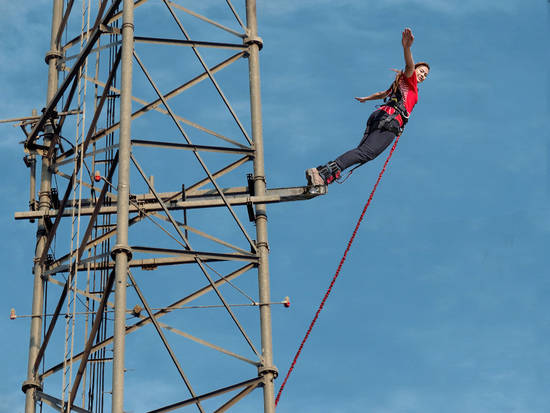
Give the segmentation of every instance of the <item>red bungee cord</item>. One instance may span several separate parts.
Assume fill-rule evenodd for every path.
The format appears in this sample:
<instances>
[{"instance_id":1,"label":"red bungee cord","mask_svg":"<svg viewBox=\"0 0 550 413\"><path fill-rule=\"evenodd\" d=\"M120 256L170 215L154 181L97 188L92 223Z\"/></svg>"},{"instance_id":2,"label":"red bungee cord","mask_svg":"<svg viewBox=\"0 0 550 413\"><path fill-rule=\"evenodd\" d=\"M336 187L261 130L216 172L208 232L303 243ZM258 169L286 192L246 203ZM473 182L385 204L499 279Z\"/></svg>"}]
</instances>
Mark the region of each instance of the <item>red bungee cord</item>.
<instances>
[{"instance_id":1,"label":"red bungee cord","mask_svg":"<svg viewBox=\"0 0 550 413\"><path fill-rule=\"evenodd\" d=\"M319 307L316 312L314 317L302 341L279 390L275 400L275 407L278 404L280 397L289 377L295 366L298 358L317 320L320 313L324 306L327 299L330 294L342 267L346 259L348 253L354 240L361 223L372 200L373 196L390 160L399 140L400 136L397 136L395 141L385 162L376 182L364 207L353 232L352 236L348 242L347 247L341 259L336 271Z\"/></svg>"}]
</instances>

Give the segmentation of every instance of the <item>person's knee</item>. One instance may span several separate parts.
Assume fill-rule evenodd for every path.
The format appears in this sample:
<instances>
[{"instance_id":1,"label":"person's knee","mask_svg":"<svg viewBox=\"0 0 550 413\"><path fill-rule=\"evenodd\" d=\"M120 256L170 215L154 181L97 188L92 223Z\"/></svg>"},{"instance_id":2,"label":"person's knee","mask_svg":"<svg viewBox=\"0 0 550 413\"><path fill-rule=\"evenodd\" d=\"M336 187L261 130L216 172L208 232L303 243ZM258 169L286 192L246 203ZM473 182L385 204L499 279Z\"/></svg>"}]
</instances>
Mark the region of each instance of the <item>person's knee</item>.
<instances>
[{"instance_id":1,"label":"person's knee","mask_svg":"<svg viewBox=\"0 0 550 413\"><path fill-rule=\"evenodd\" d=\"M358 148L357 153L361 163L365 163L373 159L374 158L370 152L363 147L362 148Z\"/></svg>"}]
</instances>

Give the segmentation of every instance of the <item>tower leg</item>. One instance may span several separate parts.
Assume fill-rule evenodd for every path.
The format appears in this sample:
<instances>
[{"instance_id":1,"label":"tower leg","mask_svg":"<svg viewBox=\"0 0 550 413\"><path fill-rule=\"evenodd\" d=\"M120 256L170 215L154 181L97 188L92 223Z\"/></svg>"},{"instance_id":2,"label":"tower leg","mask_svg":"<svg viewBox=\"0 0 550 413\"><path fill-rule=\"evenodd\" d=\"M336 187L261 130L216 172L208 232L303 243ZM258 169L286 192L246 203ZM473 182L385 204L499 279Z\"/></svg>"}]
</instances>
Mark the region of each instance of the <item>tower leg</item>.
<instances>
[{"instance_id":1,"label":"tower leg","mask_svg":"<svg viewBox=\"0 0 550 413\"><path fill-rule=\"evenodd\" d=\"M255 150L254 167L254 189L256 195L263 196L266 191L262 128L259 56L260 43L257 33L256 0L246 0L246 9L249 43L249 72L252 132ZM272 332L271 325L271 309L269 304L262 304L260 308L261 337L262 351L262 363L260 367L260 373L264 378L264 413L275 413L274 396L274 381L277 371L273 364ZM256 227L257 245L259 257L258 273L259 289L259 299L261 303L267 303L271 302L270 295L269 266L268 256L269 252L267 230L267 217L265 205L256 205Z\"/></svg>"},{"instance_id":2,"label":"tower leg","mask_svg":"<svg viewBox=\"0 0 550 413\"><path fill-rule=\"evenodd\" d=\"M36 413L36 390L42 386L38 381L38 376L34 369L35 361L41 346L42 317L44 294L44 282L42 278L43 266L38 261L43 255L47 238L45 218L38 219L37 239L35 251L35 263L33 269L34 279L33 290L32 313L30 333L27 378L23 385L23 390L26 394L25 407L25 413ZM41 160L41 176L39 198L39 210L46 211L50 209L50 196L51 182L50 161L46 154ZM50 52L59 52L59 46L56 41L58 29L61 22L63 10L63 0L54 0L53 4L52 25L50 47ZM57 53L52 53L48 60L49 70L48 74L47 103L52 99L56 92L58 87ZM52 143L51 138L52 128L50 124L45 129L44 146L49 147Z\"/></svg>"},{"instance_id":3,"label":"tower leg","mask_svg":"<svg viewBox=\"0 0 550 413\"><path fill-rule=\"evenodd\" d=\"M121 70L120 123L117 201L117 241L112 253L115 263L115 311L113 352L112 413L124 413L124 390L126 315L126 294L128 262L131 257L131 253L128 243L128 231L130 180L131 122L132 72L134 33L134 0L123 0L123 7Z\"/></svg>"}]
</instances>

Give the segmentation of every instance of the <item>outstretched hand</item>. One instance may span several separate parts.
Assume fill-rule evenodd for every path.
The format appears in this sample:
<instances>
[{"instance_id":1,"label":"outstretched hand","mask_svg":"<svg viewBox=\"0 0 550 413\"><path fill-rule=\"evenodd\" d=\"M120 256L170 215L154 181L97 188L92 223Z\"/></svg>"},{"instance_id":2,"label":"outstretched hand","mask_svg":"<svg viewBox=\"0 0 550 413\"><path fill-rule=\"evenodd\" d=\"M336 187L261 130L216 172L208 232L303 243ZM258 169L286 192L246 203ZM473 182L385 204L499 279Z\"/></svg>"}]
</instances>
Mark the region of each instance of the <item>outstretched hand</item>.
<instances>
[{"instance_id":1,"label":"outstretched hand","mask_svg":"<svg viewBox=\"0 0 550 413\"><path fill-rule=\"evenodd\" d=\"M403 32L402 33L402 44L404 48L410 48L412 45L414 41L414 37L410 28L405 28Z\"/></svg>"},{"instance_id":2,"label":"outstretched hand","mask_svg":"<svg viewBox=\"0 0 550 413\"><path fill-rule=\"evenodd\" d=\"M355 97L356 100L362 103L363 103L368 100L366 97Z\"/></svg>"}]
</instances>

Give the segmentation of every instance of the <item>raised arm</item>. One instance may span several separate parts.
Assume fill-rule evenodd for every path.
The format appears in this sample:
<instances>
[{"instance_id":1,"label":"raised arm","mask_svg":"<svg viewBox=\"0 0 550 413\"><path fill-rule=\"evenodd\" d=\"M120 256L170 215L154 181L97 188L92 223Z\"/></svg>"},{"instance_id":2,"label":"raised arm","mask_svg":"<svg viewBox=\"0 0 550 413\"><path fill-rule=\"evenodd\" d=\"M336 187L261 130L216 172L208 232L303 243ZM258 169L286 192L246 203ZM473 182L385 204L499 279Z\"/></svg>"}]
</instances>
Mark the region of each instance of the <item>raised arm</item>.
<instances>
[{"instance_id":1,"label":"raised arm","mask_svg":"<svg viewBox=\"0 0 550 413\"><path fill-rule=\"evenodd\" d=\"M402 34L402 43L404 55L405 65L404 75L408 78L413 75L415 70L413 57L410 49L414 41L414 37L410 28L405 28Z\"/></svg>"}]
</instances>

